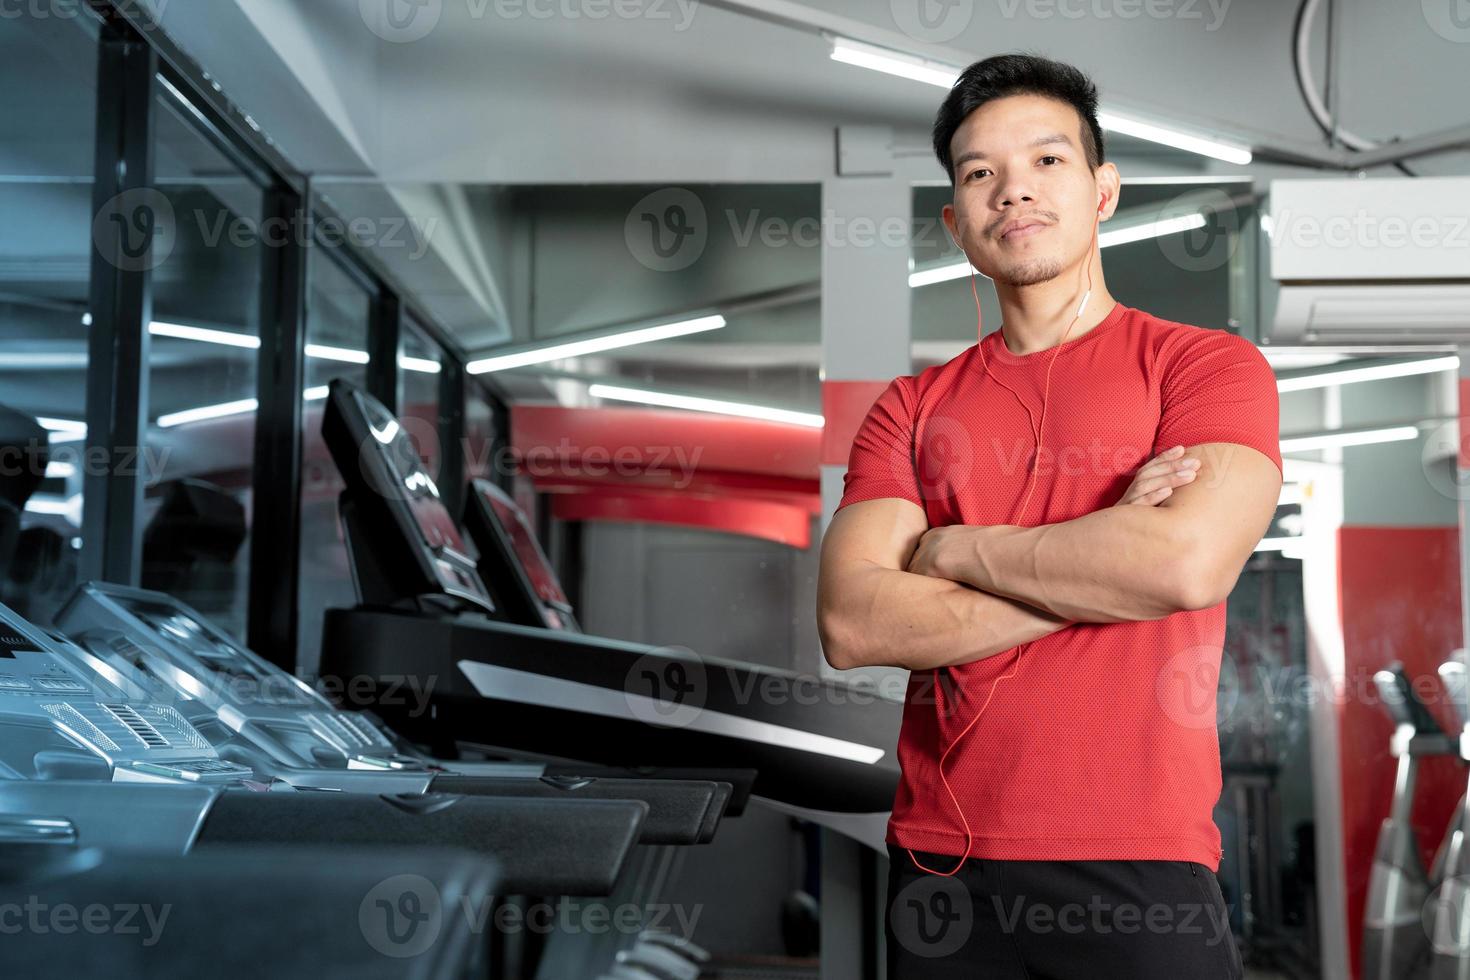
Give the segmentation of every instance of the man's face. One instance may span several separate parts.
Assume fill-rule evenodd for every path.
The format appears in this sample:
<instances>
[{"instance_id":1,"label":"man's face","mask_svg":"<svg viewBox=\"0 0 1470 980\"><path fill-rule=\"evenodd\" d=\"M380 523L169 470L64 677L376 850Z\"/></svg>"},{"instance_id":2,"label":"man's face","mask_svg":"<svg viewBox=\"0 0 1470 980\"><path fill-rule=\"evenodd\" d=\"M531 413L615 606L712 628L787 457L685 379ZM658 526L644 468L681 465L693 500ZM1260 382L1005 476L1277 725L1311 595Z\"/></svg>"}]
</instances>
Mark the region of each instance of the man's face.
<instances>
[{"instance_id":1,"label":"man's face","mask_svg":"<svg viewBox=\"0 0 1470 980\"><path fill-rule=\"evenodd\" d=\"M944 209L946 221L976 268L1000 284L1023 286L1048 281L1085 259L1091 247L1104 168L1115 170L1105 163L1095 175L1089 170L1082 144L1080 116L1069 104L1028 93L995 100L972 112L952 138L951 148L956 180L953 205ZM1007 227L1017 221L1034 225L1007 233Z\"/></svg>"}]
</instances>

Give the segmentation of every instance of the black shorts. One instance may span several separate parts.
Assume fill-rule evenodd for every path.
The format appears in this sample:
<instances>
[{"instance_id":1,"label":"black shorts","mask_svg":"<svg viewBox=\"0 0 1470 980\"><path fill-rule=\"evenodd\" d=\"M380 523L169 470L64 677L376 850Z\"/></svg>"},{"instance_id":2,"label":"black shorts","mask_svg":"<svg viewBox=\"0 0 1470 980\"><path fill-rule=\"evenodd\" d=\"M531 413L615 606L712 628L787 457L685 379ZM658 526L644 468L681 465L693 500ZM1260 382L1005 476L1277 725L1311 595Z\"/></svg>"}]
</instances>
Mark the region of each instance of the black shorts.
<instances>
[{"instance_id":1,"label":"black shorts","mask_svg":"<svg viewBox=\"0 0 1470 980\"><path fill-rule=\"evenodd\" d=\"M951 878L918 870L906 850L889 844L890 867L885 920L889 980L978 980L1180 980L1242 980L1244 967L1230 931L1227 907L1214 873L1199 863L1180 861L1034 861L971 859ZM959 857L915 851L914 856L927 867L948 872Z\"/></svg>"}]
</instances>

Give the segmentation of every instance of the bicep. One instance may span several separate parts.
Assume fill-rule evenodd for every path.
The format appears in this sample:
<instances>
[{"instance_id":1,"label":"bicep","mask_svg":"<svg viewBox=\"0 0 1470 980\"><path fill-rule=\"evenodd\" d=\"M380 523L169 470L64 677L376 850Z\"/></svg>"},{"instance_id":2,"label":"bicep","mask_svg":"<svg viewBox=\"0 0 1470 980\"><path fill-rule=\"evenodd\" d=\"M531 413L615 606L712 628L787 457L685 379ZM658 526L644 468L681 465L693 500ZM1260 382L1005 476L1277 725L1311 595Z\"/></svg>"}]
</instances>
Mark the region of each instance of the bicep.
<instances>
[{"instance_id":1,"label":"bicep","mask_svg":"<svg viewBox=\"0 0 1470 980\"><path fill-rule=\"evenodd\" d=\"M1216 442L1187 447L1185 455L1202 461L1193 481L1176 489L1160 506L1182 523L1184 540L1192 543L1232 582L1269 526L1280 498L1281 473L1274 461L1259 450L1236 443Z\"/></svg>"},{"instance_id":2,"label":"bicep","mask_svg":"<svg viewBox=\"0 0 1470 980\"><path fill-rule=\"evenodd\" d=\"M821 566L824 573L840 563L869 562L884 568L900 570L905 568L921 537L928 529L927 518L922 508L908 500L897 498L880 498L847 505L835 514L824 536L821 554Z\"/></svg>"}]
</instances>

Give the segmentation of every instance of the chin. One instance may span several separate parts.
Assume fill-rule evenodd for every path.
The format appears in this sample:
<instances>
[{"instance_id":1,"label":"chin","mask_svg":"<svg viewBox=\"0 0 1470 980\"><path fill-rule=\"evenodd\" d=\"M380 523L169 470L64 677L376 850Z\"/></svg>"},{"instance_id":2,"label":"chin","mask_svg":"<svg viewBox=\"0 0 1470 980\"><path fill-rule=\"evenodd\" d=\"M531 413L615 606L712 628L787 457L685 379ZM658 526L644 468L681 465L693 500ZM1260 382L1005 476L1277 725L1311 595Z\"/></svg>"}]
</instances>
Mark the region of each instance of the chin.
<instances>
[{"instance_id":1,"label":"chin","mask_svg":"<svg viewBox=\"0 0 1470 980\"><path fill-rule=\"evenodd\" d=\"M991 277L998 282L1018 287L1033 285L1049 281L1060 275L1063 267L1061 262L1052 256L1038 256L1011 262Z\"/></svg>"}]
</instances>

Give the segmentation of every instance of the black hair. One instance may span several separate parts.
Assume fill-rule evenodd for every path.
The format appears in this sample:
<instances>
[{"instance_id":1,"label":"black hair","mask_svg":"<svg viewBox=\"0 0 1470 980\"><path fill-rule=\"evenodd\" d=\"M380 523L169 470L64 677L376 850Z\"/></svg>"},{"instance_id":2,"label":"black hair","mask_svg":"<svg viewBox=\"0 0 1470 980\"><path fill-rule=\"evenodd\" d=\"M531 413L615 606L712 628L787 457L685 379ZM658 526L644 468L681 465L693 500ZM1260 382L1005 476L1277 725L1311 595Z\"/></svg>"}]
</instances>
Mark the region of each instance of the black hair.
<instances>
[{"instance_id":1,"label":"black hair","mask_svg":"<svg viewBox=\"0 0 1470 980\"><path fill-rule=\"evenodd\" d=\"M1104 160L1104 139L1097 117L1098 94L1095 84L1075 67L1032 53L1015 53L993 56L974 63L963 71L940 107L933 129L933 148L951 183L955 182L951 142L956 132L971 113L990 101L1019 94L1033 94L1052 98L1070 105L1076 110L1083 124L1079 132L1089 168L1093 172Z\"/></svg>"}]
</instances>

